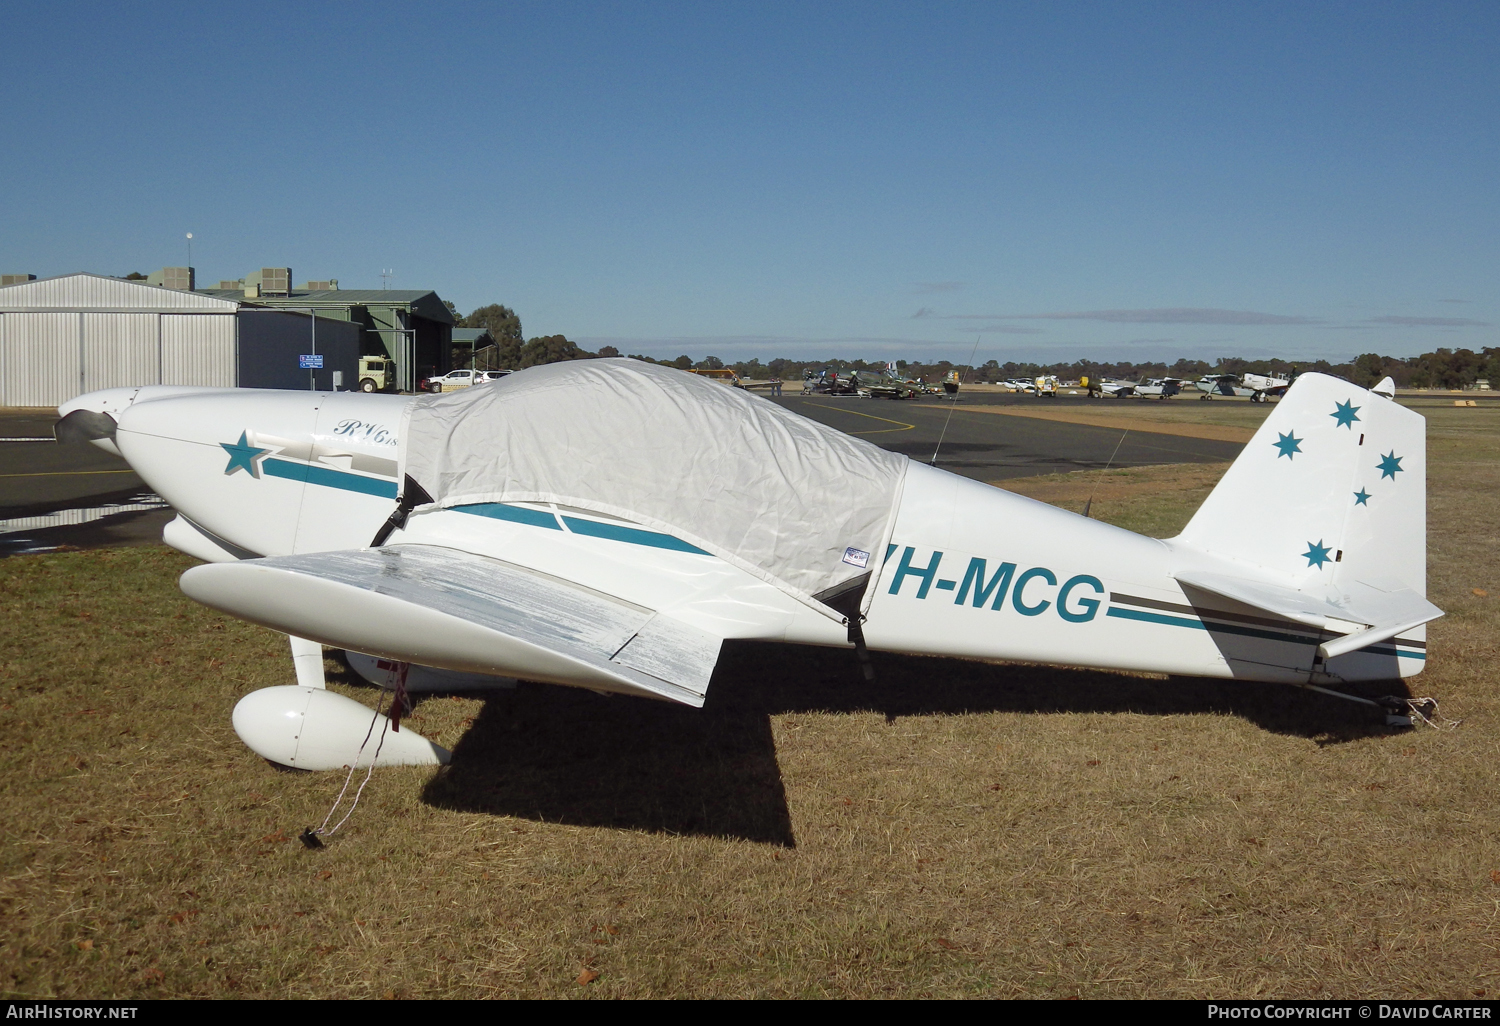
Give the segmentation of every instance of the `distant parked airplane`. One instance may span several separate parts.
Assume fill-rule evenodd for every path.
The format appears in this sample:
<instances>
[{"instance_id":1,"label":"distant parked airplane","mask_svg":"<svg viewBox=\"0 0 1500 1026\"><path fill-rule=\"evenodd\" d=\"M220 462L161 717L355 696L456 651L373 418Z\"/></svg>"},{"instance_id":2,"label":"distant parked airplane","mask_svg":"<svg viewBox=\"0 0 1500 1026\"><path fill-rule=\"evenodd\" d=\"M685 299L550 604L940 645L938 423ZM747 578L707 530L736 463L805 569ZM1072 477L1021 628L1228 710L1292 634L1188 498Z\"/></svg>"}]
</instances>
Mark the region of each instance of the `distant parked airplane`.
<instances>
[{"instance_id":1,"label":"distant parked airplane","mask_svg":"<svg viewBox=\"0 0 1500 1026\"><path fill-rule=\"evenodd\" d=\"M1164 399L1177 395L1181 392L1182 380L1174 377L1148 378L1134 388L1134 393L1137 397Z\"/></svg>"}]
</instances>

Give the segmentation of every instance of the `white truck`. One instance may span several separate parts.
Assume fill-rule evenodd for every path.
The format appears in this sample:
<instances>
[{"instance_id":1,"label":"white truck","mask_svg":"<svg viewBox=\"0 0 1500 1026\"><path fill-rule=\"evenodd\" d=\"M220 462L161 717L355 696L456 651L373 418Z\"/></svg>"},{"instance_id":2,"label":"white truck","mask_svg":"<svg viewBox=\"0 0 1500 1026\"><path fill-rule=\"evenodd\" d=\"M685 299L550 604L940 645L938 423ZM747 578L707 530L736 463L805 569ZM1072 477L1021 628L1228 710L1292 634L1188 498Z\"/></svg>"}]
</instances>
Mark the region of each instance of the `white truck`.
<instances>
[{"instance_id":1,"label":"white truck","mask_svg":"<svg viewBox=\"0 0 1500 1026\"><path fill-rule=\"evenodd\" d=\"M509 370L497 370L489 371L483 370L457 369L440 376L424 379L419 383L418 390L438 393L454 391L491 381L497 380L513 372Z\"/></svg>"}]
</instances>

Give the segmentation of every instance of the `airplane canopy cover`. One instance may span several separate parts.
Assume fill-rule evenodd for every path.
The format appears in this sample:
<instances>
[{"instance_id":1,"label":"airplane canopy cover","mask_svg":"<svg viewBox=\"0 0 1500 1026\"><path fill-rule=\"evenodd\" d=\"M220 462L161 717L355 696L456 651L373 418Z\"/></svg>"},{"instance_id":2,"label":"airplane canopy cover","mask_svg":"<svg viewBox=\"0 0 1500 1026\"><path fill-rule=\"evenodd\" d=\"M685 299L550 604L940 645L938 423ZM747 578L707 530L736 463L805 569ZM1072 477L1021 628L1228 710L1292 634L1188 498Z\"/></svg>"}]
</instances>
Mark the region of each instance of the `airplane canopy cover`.
<instances>
[{"instance_id":1,"label":"airplane canopy cover","mask_svg":"<svg viewBox=\"0 0 1500 1026\"><path fill-rule=\"evenodd\" d=\"M548 502L574 506L651 526L713 553L837 619L843 617L820 600L879 567L892 531L908 459L785 410L763 398L686 372L628 359L599 359L538 366L456 393L417 398L406 407L400 437L400 477L415 480L434 500L413 513L487 502Z\"/></svg>"}]
</instances>

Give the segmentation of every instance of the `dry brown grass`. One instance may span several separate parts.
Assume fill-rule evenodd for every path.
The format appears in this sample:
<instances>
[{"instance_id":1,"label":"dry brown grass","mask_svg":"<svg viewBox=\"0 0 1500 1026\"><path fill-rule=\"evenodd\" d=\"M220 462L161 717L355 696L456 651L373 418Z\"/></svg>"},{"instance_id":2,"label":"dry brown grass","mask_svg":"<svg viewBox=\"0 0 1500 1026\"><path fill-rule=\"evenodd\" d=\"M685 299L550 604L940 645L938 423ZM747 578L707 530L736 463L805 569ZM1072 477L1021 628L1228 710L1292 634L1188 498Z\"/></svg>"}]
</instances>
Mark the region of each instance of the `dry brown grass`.
<instances>
[{"instance_id":1,"label":"dry brown grass","mask_svg":"<svg viewBox=\"0 0 1500 1026\"><path fill-rule=\"evenodd\" d=\"M281 639L190 604L174 588L187 559L160 548L71 553L0 561L5 692L0 697L0 803L7 829L0 857L0 990L21 997L701 996L1467 996L1500 988L1500 863L1494 807L1497 707L1490 679L1497 654L1500 425L1488 410L1431 411L1432 597L1450 612L1431 629L1432 664L1418 686L1464 722L1457 731L1388 733L1347 703L1272 687L877 655L878 681L862 684L847 653L763 645L730 645L703 712L533 685L489 699L434 697L421 702L414 726L456 750L450 769L380 772L349 827L325 851L305 852L293 835L323 817L339 779L277 770L256 758L233 737L228 712L242 693L292 677ZM1176 529L1218 470L1192 467L1104 475L1094 509L1103 517ZM1078 478L1014 482L1064 504L1081 501ZM342 678L334 687L367 701L373 693Z\"/></svg>"},{"instance_id":2,"label":"dry brown grass","mask_svg":"<svg viewBox=\"0 0 1500 1026\"><path fill-rule=\"evenodd\" d=\"M1186 464L1057 474L992 482L999 487L1079 513L1088 506L1091 517L1152 537L1171 537L1179 533L1228 468L1228 463L1216 464Z\"/></svg>"},{"instance_id":3,"label":"dry brown grass","mask_svg":"<svg viewBox=\"0 0 1500 1026\"><path fill-rule=\"evenodd\" d=\"M1043 399L1003 406L955 406L954 411L966 414L1014 416L1188 437L1243 442L1248 440L1273 408L1273 404L1252 404L1247 401L1231 400L1190 401L1180 398L1166 400L1124 399L1090 399L1069 397L1053 400Z\"/></svg>"}]
</instances>

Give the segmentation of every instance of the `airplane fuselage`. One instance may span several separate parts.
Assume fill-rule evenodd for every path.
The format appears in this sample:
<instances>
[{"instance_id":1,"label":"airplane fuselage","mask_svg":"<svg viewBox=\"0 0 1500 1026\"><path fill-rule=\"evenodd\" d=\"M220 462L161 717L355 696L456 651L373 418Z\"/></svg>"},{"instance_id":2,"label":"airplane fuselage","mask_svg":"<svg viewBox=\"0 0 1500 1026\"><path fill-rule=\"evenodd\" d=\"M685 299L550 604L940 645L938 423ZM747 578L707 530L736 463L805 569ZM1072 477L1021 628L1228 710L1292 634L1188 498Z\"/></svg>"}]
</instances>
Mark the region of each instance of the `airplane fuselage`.
<instances>
[{"instance_id":1,"label":"airplane fuselage","mask_svg":"<svg viewBox=\"0 0 1500 1026\"><path fill-rule=\"evenodd\" d=\"M909 466L889 551L870 555L873 589L863 636L873 650L1300 683L1404 676L1421 670L1422 642L1390 642L1324 662L1316 654L1322 631L1226 601L1209 610L1190 602L1173 574L1187 561L1200 570L1253 574L1246 565L1148 538L928 466ZM181 514L167 540L205 559L230 559L354 549L367 546L392 511L397 494L398 433L404 406L416 397L239 389L186 391L144 388L90 394L63 408L109 410L119 421L114 443L140 476ZM534 503L485 503L417 516L384 543L439 546L491 557L664 613L717 636L840 646L849 644L846 627L756 577L668 534L584 510Z\"/></svg>"}]
</instances>

